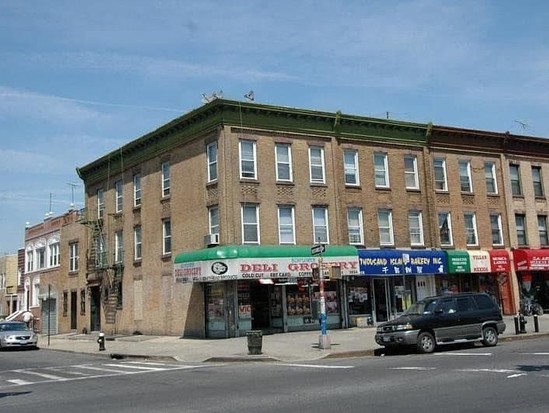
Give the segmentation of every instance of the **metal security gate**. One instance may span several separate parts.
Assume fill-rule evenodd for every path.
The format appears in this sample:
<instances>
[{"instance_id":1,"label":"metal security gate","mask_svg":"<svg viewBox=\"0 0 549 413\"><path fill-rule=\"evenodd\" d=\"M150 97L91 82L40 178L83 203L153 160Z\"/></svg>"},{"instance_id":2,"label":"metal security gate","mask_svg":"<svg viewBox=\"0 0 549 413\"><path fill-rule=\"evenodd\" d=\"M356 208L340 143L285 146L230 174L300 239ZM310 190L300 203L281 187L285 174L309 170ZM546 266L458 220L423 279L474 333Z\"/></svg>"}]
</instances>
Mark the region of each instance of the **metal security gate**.
<instances>
[{"instance_id":1,"label":"metal security gate","mask_svg":"<svg viewBox=\"0 0 549 413\"><path fill-rule=\"evenodd\" d=\"M48 299L47 298L42 300L41 317L41 334L58 334L57 311L57 302L56 298L52 298Z\"/></svg>"}]
</instances>

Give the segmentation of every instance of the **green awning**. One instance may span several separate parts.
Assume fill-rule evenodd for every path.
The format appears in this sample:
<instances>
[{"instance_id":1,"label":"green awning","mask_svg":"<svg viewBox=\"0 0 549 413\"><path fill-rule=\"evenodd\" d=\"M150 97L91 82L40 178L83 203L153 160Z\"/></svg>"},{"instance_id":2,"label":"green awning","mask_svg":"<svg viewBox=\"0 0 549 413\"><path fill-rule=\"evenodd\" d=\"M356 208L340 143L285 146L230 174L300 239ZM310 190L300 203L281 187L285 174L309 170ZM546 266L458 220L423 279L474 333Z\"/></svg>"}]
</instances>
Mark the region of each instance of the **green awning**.
<instances>
[{"instance_id":1,"label":"green awning","mask_svg":"<svg viewBox=\"0 0 549 413\"><path fill-rule=\"evenodd\" d=\"M469 255L468 251L450 250L445 252L447 256L448 273L470 273L471 271L470 255Z\"/></svg>"}]
</instances>

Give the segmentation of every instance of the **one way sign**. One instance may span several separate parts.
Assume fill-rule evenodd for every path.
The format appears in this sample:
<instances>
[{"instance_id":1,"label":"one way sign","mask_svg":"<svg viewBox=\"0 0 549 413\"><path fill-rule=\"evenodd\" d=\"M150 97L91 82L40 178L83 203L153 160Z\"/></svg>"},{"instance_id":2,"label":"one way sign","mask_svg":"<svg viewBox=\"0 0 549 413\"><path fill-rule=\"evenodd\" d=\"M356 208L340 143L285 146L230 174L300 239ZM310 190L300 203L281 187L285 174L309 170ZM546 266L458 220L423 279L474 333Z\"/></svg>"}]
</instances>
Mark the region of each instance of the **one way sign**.
<instances>
[{"instance_id":1,"label":"one way sign","mask_svg":"<svg viewBox=\"0 0 549 413\"><path fill-rule=\"evenodd\" d=\"M314 245L311 249L311 254L314 255L323 254L321 253L325 252L325 246L322 244L318 244L320 245Z\"/></svg>"}]
</instances>

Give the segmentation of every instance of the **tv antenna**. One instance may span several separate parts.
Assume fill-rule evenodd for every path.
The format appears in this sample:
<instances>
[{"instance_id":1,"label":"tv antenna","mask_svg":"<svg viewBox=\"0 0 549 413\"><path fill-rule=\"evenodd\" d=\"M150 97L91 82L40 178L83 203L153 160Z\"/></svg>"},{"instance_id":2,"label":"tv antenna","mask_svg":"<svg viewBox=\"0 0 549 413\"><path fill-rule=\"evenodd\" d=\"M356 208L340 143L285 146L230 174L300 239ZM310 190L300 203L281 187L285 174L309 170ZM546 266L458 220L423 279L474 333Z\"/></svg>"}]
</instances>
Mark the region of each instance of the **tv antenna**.
<instances>
[{"instance_id":1,"label":"tv antenna","mask_svg":"<svg viewBox=\"0 0 549 413\"><path fill-rule=\"evenodd\" d=\"M70 203L71 210L74 206L74 189L80 185L73 183L67 183L71 188L71 205Z\"/></svg>"},{"instance_id":2,"label":"tv antenna","mask_svg":"<svg viewBox=\"0 0 549 413\"><path fill-rule=\"evenodd\" d=\"M255 99L254 92L255 91L251 90L243 96L248 101L254 101Z\"/></svg>"},{"instance_id":3,"label":"tv antenna","mask_svg":"<svg viewBox=\"0 0 549 413\"><path fill-rule=\"evenodd\" d=\"M206 93L202 93L202 103L206 104L211 102L217 99L222 99L223 97L223 91L221 90L217 92L212 92L211 94L207 95Z\"/></svg>"},{"instance_id":4,"label":"tv antenna","mask_svg":"<svg viewBox=\"0 0 549 413\"><path fill-rule=\"evenodd\" d=\"M520 126L522 130L526 130L528 127L528 126L527 122L519 120L514 120L514 122L515 122L520 125Z\"/></svg>"}]
</instances>

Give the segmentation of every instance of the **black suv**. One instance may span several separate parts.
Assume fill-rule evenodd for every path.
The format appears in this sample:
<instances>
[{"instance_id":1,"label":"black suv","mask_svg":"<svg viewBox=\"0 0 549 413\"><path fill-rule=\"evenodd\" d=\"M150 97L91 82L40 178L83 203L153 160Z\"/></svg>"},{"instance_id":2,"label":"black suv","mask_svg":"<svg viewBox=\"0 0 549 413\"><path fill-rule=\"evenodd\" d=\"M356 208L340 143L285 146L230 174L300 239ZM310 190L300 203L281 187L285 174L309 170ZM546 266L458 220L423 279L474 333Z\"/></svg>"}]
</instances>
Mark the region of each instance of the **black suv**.
<instances>
[{"instance_id":1,"label":"black suv","mask_svg":"<svg viewBox=\"0 0 549 413\"><path fill-rule=\"evenodd\" d=\"M420 353L432 353L437 345L480 341L486 346L495 346L498 341L498 335L504 332L506 327L499 307L489 295L482 293L460 293L426 298L412 305L402 316L378 326L375 339L378 344L385 347L398 346L415 346Z\"/></svg>"}]
</instances>

